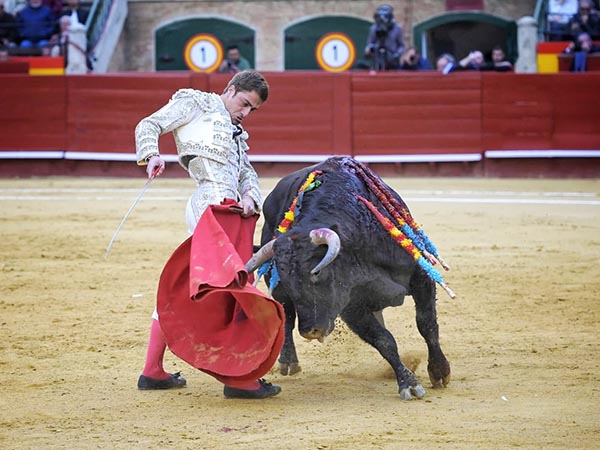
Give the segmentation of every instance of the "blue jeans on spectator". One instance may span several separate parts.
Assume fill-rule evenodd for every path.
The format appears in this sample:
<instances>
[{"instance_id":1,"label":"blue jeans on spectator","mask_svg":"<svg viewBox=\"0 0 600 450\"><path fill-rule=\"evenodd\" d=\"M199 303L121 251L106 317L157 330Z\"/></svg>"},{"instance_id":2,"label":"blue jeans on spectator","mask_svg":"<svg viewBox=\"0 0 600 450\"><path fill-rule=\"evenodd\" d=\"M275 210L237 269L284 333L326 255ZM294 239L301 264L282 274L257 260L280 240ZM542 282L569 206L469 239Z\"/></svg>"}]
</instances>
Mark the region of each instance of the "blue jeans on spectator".
<instances>
[{"instance_id":1,"label":"blue jeans on spectator","mask_svg":"<svg viewBox=\"0 0 600 450\"><path fill-rule=\"evenodd\" d=\"M23 40L20 45L21 48L46 47L49 43L49 40L45 39L39 41L34 43L33 41L27 40Z\"/></svg>"}]
</instances>

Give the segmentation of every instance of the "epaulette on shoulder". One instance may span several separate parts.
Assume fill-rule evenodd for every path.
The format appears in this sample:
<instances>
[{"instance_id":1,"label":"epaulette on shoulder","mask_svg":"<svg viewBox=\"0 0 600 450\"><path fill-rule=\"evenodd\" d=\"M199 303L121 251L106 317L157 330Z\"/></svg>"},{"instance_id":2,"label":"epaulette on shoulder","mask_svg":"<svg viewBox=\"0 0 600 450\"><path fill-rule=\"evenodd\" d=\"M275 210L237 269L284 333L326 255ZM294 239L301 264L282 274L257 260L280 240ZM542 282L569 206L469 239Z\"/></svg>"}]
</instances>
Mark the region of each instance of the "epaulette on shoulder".
<instances>
[{"instance_id":1,"label":"epaulette on shoulder","mask_svg":"<svg viewBox=\"0 0 600 450\"><path fill-rule=\"evenodd\" d=\"M193 89L188 88L184 88L179 90L173 94L171 100L181 99L188 98L192 99L198 106L201 110L209 112L215 111L219 110L222 104L218 99L217 95L212 93L208 93L201 91Z\"/></svg>"}]
</instances>

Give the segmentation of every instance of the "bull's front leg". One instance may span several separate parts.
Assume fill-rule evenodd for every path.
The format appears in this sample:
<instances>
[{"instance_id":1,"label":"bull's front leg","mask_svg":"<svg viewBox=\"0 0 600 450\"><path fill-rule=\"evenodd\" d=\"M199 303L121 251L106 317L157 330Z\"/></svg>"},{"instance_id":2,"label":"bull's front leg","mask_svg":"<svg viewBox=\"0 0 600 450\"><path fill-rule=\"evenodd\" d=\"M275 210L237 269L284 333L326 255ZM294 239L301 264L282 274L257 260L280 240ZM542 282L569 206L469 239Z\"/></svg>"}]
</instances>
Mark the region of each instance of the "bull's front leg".
<instances>
[{"instance_id":1,"label":"bull's front leg","mask_svg":"<svg viewBox=\"0 0 600 450\"><path fill-rule=\"evenodd\" d=\"M416 397L419 398L424 396L426 392L424 388L416 378L413 372L404 365L399 355L396 342L392 334L380 324L375 314L362 307L347 307L341 315L341 318L346 322L350 329L366 342L374 347L391 366L395 373L398 385L399 393L402 400L410 400Z\"/></svg>"},{"instance_id":2,"label":"bull's front leg","mask_svg":"<svg viewBox=\"0 0 600 450\"><path fill-rule=\"evenodd\" d=\"M283 305L286 316L285 329L285 337L281 352L278 360L280 373L283 375L293 375L301 371L301 368L299 364L293 337L293 331L295 327L296 313L294 305L290 302L285 302Z\"/></svg>"},{"instance_id":3,"label":"bull's front leg","mask_svg":"<svg viewBox=\"0 0 600 450\"><path fill-rule=\"evenodd\" d=\"M437 320L436 305L436 292L435 283L431 280L423 273L419 271L412 278L410 284L413 298L415 302L416 314L416 322L418 330L423 337L428 347L428 372L430 380L434 388L446 387L450 380L450 376L451 372L449 363L441 348L439 341L439 329Z\"/></svg>"}]
</instances>

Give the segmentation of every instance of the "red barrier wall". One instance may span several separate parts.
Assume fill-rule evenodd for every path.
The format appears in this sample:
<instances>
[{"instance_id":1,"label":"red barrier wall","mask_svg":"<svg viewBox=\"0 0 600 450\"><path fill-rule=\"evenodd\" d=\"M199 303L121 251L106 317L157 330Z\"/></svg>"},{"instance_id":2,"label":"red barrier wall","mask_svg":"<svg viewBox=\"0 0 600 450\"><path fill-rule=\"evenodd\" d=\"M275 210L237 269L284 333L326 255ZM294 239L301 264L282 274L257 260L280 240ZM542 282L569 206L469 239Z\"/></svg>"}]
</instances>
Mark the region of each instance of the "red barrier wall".
<instances>
[{"instance_id":1,"label":"red barrier wall","mask_svg":"<svg viewBox=\"0 0 600 450\"><path fill-rule=\"evenodd\" d=\"M353 77L352 90L352 110L353 148L356 154L417 154L482 153L481 135L482 97L481 78L480 73L464 73L448 76L432 72L420 72L397 75L390 73L381 74L375 77L366 75Z\"/></svg>"},{"instance_id":2,"label":"red barrier wall","mask_svg":"<svg viewBox=\"0 0 600 450\"><path fill-rule=\"evenodd\" d=\"M561 73L554 75L525 75L485 74L482 78L483 148L487 150L496 149L504 150L523 149L559 149L563 150L600 149L600 74L587 73L583 79L580 74Z\"/></svg>"},{"instance_id":3,"label":"red barrier wall","mask_svg":"<svg viewBox=\"0 0 600 450\"><path fill-rule=\"evenodd\" d=\"M320 154L349 154L359 157L401 157L407 155L431 156L448 155L461 157L472 155L485 159L487 150L595 150L600 156L600 73L521 74L464 72L442 75L436 72L367 74L363 72L332 73L298 72L265 73L271 87L269 101L243 123L250 132L251 155L262 155L264 161L288 161L290 157L319 159ZM165 104L177 89L187 87L221 93L229 79L228 75L176 72L172 73L137 73L102 75L35 77L17 74L0 74L0 151L52 150L84 153L94 160L100 152L107 161L114 154L134 155L134 129L139 120ZM175 154L172 135L161 137L161 152ZM461 161L479 161L467 158Z\"/></svg>"},{"instance_id":4,"label":"red barrier wall","mask_svg":"<svg viewBox=\"0 0 600 450\"><path fill-rule=\"evenodd\" d=\"M67 102L66 77L34 77L27 75L2 75L0 78L0 150L51 150L64 149L67 144L67 128L66 124Z\"/></svg>"},{"instance_id":5,"label":"red barrier wall","mask_svg":"<svg viewBox=\"0 0 600 450\"><path fill-rule=\"evenodd\" d=\"M287 155L300 154L308 155L331 154L349 154L351 150L351 132L350 127L351 105L351 74L332 74L324 73L317 76L309 72L301 72L289 73L267 73L270 90L269 99L261 108L260 113L251 114L243 125L251 131L250 145L255 153L266 154L283 154Z\"/></svg>"},{"instance_id":6,"label":"red barrier wall","mask_svg":"<svg viewBox=\"0 0 600 450\"><path fill-rule=\"evenodd\" d=\"M65 78L67 82L67 112L68 144L65 149L69 151L120 153L132 152L134 148L134 129L140 119L164 105L178 88L192 87L192 80L189 74L170 74L159 77L152 75L131 75L70 76ZM163 136L160 141L166 153L171 153L175 150L172 136ZM207 84L204 78L198 86L205 89Z\"/></svg>"}]
</instances>

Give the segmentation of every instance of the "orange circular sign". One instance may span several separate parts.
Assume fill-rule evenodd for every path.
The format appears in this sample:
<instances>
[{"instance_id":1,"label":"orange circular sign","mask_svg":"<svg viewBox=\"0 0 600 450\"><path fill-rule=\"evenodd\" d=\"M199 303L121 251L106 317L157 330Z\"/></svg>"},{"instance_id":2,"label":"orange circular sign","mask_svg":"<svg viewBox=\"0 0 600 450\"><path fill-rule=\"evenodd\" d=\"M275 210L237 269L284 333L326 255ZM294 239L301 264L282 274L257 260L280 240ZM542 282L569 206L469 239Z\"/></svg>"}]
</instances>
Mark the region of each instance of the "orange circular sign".
<instances>
[{"instance_id":1,"label":"orange circular sign","mask_svg":"<svg viewBox=\"0 0 600 450\"><path fill-rule=\"evenodd\" d=\"M341 72L351 68L355 61L356 55L356 49L352 40L345 34L338 32L333 32L325 35L318 41L315 50L315 57L320 68L330 72Z\"/></svg>"},{"instance_id":2,"label":"orange circular sign","mask_svg":"<svg viewBox=\"0 0 600 450\"><path fill-rule=\"evenodd\" d=\"M214 72L219 66L223 58L224 53L222 44L215 36L208 34L197 34L188 40L184 49L184 59L187 66L190 70L197 72Z\"/></svg>"}]
</instances>

